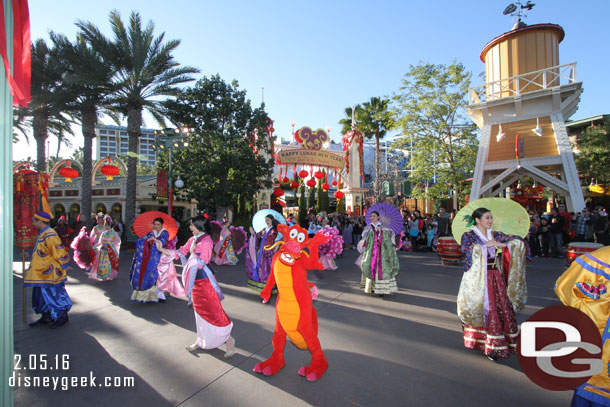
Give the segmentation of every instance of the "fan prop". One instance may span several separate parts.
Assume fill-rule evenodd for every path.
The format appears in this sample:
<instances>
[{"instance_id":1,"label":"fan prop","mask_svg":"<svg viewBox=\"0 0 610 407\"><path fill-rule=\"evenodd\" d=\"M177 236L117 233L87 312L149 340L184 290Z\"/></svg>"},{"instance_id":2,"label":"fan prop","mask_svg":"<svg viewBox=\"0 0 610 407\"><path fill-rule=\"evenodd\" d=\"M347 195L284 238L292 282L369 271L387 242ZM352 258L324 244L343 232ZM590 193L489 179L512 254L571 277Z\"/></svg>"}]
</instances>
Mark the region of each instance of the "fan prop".
<instances>
[{"instance_id":1,"label":"fan prop","mask_svg":"<svg viewBox=\"0 0 610 407\"><path fill-rule=\"evenodd\" d=\"M210 237L211 237L214 244L216 244L220 239L221 234L223 227L221 222L217 220L213 220L215 221L211 221L211 232Z\"/></svg>"},{"instance_id":2,"label":"fan prop","mask_svg":"<svg viewBox=\"0 0 610 407\"><path fill-rule=\"evenodd\" d=\"M236 227L231 225L230 229L231 235L231 239L233 247L235 254L239 254L246 248L247 244L247 234L242 226Z\"/></svg>"}]
</instances>

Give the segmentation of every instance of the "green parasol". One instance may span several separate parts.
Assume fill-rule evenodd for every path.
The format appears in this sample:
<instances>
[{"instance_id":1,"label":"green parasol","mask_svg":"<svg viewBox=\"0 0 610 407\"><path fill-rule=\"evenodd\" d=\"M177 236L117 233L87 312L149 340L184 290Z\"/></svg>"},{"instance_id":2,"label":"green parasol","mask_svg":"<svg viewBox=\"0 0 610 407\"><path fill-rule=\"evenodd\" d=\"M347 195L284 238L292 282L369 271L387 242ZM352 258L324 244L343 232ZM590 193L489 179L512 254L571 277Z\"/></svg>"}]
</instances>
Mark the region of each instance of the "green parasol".
<instances>
[{"instance_id":1,"label":"green parasol","mask_svg":"<svg viewBox=\"0 0 610 407\"><path fill-rule=\"evenodd\" d=\"M512 200L505 198L493 197L491 198L484 198L471 202L460 210L453 221L452 226L452 233L457 242L461 242L461 238L464 233L470 230L473 226L467 226L468 221L464 219L465 215L471 215L477 209L483 207L491 211L493 218L492 230L499 231L511 235L516 235L521 237L525 237L529 231L530 223L528 212L518 203Z\"/></svg>"}]
</instances>

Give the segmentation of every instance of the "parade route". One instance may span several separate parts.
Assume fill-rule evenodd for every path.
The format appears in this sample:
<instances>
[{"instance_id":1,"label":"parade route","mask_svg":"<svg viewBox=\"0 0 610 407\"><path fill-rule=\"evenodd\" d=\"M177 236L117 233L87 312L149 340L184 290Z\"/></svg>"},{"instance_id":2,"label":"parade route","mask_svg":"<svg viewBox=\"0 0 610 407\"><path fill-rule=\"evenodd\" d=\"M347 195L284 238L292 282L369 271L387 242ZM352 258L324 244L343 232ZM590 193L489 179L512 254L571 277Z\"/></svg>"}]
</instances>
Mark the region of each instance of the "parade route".
<instances>
[{"instance_id":1,"label":"parade route","mask_svg":"<svg viewBox=\"0 0 610 407\"><path fill-rule=\"evenodd\" d=\"M493 363L480 352L464 348L455 302L462 274L462 266L442 266L437 254L399 252L398 293L384 296L366 295L359 289L360 271L354 264L358 252L348 249L337 261L338 271L309 271L309 280L317 285L321 296L314 302L319 318L319 339L329 364L328 370L319 381L312 383L297 375L297 370L310 362L310 354L288 343L286 347L286 365L276 376L268 377L252 372L253 366L271 356L271 342L275 319L275 298L268 304L262 304L255 293L246 288L245 261L243 253L237 266L214 266L225 299L222 305L233 322L236 351L232 359L224 359L224 349L189 353L183 348L195 340L195 323L192 311L183 300L168 298L165 303L145 304L131 302L128 276L133 254L122 250L118 280L106 282L90 281L84 271L71 264L66 288L74 304L68 325L52 331L47 326L31 328L22 322L21 279L14 277L14 304L15 352L21 359L20 377L49 377L50 387L15 386L15 405L40 407L85 406L392 406L568 406L573 392L552 392L536 386L521 371L516 356ZM565 269L565 261L558 259L537 259L526 268L529 297L526 307L517 317L520 323L540 308L560 304L552 291L556 279ZM66 377L97 378L94 388L89 380L73 387ZM27 289L27 323L36 320L30 305L31 292ZM70 383L69 389L61 389L61 380Z\"/></svg>"}]
</instances>

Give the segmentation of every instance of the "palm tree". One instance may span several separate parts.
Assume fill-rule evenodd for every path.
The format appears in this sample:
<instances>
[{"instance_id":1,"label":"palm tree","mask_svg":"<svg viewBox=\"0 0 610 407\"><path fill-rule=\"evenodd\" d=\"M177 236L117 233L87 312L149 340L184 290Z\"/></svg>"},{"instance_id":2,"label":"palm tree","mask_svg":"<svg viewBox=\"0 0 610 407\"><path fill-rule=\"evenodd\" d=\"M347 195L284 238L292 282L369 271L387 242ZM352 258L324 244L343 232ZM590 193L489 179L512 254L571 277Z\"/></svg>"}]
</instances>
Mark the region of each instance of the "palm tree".
<instances>
[{"instance_id":1,"label":"palm tree","mask_svg":"<svg viewBox=\"0 0 610 407\"><path fill-rule=\"evenodd\" d=\"M381 200L380 155L380 141L386 134L388 129L392 128L394 124L393 117L388 107L390 102L389 99L383 99L379 97L372 97L369 101L362 104L361 109L356 110L356 115L360 123L359 130L368 138L375 137L376 157L376 173L374 194L378 202Z\"/></svg>"},{"instance_id":2,"label":"palm tree","mask_svg":"<svg viewBox=\"0 0 610 407\"><path fill-rule=\"evenodd\" d=\"M91 189L92 167L92 147L95 130L99 114L103 112L113 117L118 121L113 112L108 109L110 96L114 90L112 81L115 71L85 39L82 35L78 35L74 44L68 38L61 34L52 33L50 35L61 58L65 63L65 68L67 72L65 80L67 91L72 97L68 108L80 122L84 139L82 167L81 197L82 195L81 210L85 223L89 218L92 206Z\"/></svg>"},{"instance_id":3,"label":"palm tree","mask_svg":"<svg viewBox=\"0 0 610 407\"><path fill-rule=\"evenodd\" d=\"M49 48L43 39L39 39L32 45L31 60L32 77L31 84L31 101L26 114L31 118L31 124L33 131L33 136L37 144L37 171L46 171L46 158L45 145L48 134L50 132L63 138L66 133L72 134L71 126L72 120L65 112L65 107L69 99L64 87L65 68L58 57L56 48Z\"/></svg>"},{"instance_id":4,"label":"palm tree","mask_svg":"<svg viewBox=\"0 0 610 407\"><path fill-rule=\"evenodd\" d=\"M199 73L198 69L186 66L182 67L173 59L172 52L180 45L180 40L170 40L164 43L164 33L158 36L154 36L154 25L151 20L143 29L140 13L131 12L129 27L125 27L117 10L112 10L109 19L114 35L113 40L107 39L93 23L80 21L77 24L84 36L91 44L117 72L113 79L116 89L111 99L114 108L127 118L129 142L129 153L127 183L126 206L126 224L130 224L135 218L136 199L135 195L136 187L138 140L142 123L142 113L145 108L163 126L164 118L162 113L160 97L180 95L180 89L176 85L193 80L192 74Z\"/></svg>"},{"instance_id":5,"label":"palm tree","mask_svg":"<svg viewBox=\"0 0 610 407\"><path fill-rule=\"evenodd\" d=\"M349 107L345 109L345 118L338 122L343 126L342 131L344 134L352 128L352 116L354 119L356 129L362 133L367 138L375 138L376 146L376 172L374 193L378 202L381 198L380 167L380 140L386 135L387 131L394 126L394 121L391 113L388 107L390 102L389 99L383 99L379 97L372 97L369 101L365 102L361 105L357 105L353 108Z\"/></svg>"}]
</instances>

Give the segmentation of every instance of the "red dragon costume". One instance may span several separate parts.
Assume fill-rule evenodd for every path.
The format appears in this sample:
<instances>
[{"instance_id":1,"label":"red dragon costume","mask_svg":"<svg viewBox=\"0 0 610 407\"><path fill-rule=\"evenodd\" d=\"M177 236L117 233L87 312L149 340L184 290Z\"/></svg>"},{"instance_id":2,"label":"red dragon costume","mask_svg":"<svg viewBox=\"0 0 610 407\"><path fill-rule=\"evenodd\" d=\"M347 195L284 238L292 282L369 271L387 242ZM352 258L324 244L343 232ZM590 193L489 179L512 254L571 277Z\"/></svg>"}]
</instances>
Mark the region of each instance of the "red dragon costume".
<instances>
[{"instance_id":1,"label":"red dragon costume","mask_svg":"<svg viewBox=\"0 0 610 407\"><path fill-rule=\"evenodd\" d=\"M327 242L328 237L317 233L312 239L308 239L307 231L297 225L290 227L286 225L278 225L278 230L285 238L267 249L282 245L273 258L272 269L266 285L260 295L263 300L268 301L270 297L272 288L277 284L278 296L276 307L276 323L272 342L273 346L273 352L270 358L256 365L253 370L268 376L274 375L285 366L284 351L287 335L297 348L310 351L312 355L311 365L299 368L298 374L305 377L309 381L315 381L321 378L328 367L328 363L323 353L317 336L318 328L317 314L312 302L311 286L315 290L315 286L307 281L307 270L312 269L321 270L323 267L318 260L318 246ZM309 249L309 255L303 249Z\"/></svg>"}]
</instances>

